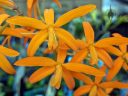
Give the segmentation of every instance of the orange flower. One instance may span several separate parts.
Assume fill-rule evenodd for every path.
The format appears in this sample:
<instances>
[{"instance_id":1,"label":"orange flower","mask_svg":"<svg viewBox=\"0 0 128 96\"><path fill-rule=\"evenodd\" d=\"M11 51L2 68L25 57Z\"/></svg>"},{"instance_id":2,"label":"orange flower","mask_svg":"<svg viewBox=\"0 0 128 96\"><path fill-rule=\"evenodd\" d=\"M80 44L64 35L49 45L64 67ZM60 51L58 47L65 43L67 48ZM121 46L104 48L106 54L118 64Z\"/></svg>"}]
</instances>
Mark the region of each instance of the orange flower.
<instances>
[{"instance_id":1,"label":"orange flower","mask_svg":"<svg viewBox=\"0 0 128 96\"><path fill-rule=\"evenodd\" d=\"M94 9L95 9L95 5L90 5L92 4L88 5L87 5L79 7L68 12L58 18L58 19L55 23L54 25L54 10L52 9L46 9L44 12L45 23L42 23L44 22L33 18L32 18L20 16L16 16L9 19L6 21L9 23L22 26L26 26L34 28L39 30L32 40L31 41L28 47L28 49L27 51L29 56L33 56L34 55L36 51L43 42L48 38L48 48L53 50L58 46L58 42L57 39L60 39L64 41L62 42L66 42L64 43L73 49L76 50L77 48L75 44L75 40L73 36L67 31L61 28L60 27L64 25L70 21L75 18L80 17L88 13ZM24 23L25 22L27 23Z\"/></svg>"},{"instance_id":2,"label":"orange flower","mask_svg":"<svg viewBox=\"0 0 128 96\"><path fill-rule=\"evenodd\" d=\"M55 61L49 58L43 57L27 57L23 59L19 60L15 63L15 65L20 66L43 66L40 68L31 75L29 79L30 82L33 83L40 81L40 80L45 78L47 76L53 74L52 78L51 78L50 82L52 86L58 89L59 87L60 89L60 86L62 78L63 78L69 88L69 89L73 89L75 85L75 83L73 77L77 78L81 77L81 73L83 73L96 76L104 76L104 72L103 71L99 71L99 70L93 67L86 65L78 63L73 62L65 63L64 64L65 56L65 52L64 54L62 50L60 50L59 52L58 50L57 61Z\"/></svg>"},{"instance_id":3,"label":"orange flower","mask_svg":"<svg viewBox=\"0 0 128 96\"><path fill-rule=\"evenodd\" d=\"M112 80L112 77L113 79L120 70L123 65L123 68L126 70L128 70L128 64L127 66L128 62L127 63L128 59L128 52L127 48L128 42L126 45L125 43L120 45L119 44L119 49L118 49L114 47L109 47L107 50L111 53L116 55L117 56L119 57L114 61L114 66L109 70L107 78L108 81ZM112 35L115 35L113 36L119 38L123 38L120 34L116 33Z\"/></svg>"},{"instance_id":4,"label":"orange flower","mask_svg":"<svg viewBox=\"0 0 128 96\"><path fill-rule=\"evenodd\" d=\"M90 82L83 81L87 84L85 85L80 87L74 92L74 96L81 96L85 94L89 93L89 96L107 96L110 91L114 88L120 88L118 89L124 88L128 88L128 83L122 83L117 81L103 82L102 81L102 77L95 77L95 81L93 82L88 76L88 81ZM102 66L101 70L105 70L107 68L103 67Z\"/></svg>"},{"instance_id":5,"label":"orange flower","mask_svg":"<svg viewBox=\"0 0 128 96\"><path fill-rule=\"evenodd\" d=\"M17 51L4 47L0 45L0 68L6 72L6 73L11 74L15 74L15 70L10 63L6 58L5 56L14 57L14 56L18 56L19 54Z\"/></svg>"},{"instance_id":6,"label":"orange flower","mask_svg":"<svg viewBox=\"0 0 128 96\"><path fill-rule=\"evenodd\" d=\"M27 0L27 3L28 15L29 16L31 17L32 13L32 9L34 11L34 15L37 19L38 9L38 0ZM60 0L52 0L61 8L62 7L60 2L58 1Z\"/></svg>"},{"instance_id":7,"label":"orange flower","mask_svg":"<svg viewBox=\"0 0 128 96\"><path fill-rule=\"evenodd\" d=\"M88 54L90 54L91 60L91 62L89 63L93 64L97 64L98 60L99 57L110 69L112 67L113 63L113 61L109 55L106 51L105 49L108 48L109 45L111 48L111 45L118 45L122 43L128 42L128 39L126 38L114 38L116 37L105 38L96 42L94 42L94 32L91 26L88 22L84 22L83 24L85 36L86 36L86 42L80 41L82 40L77 40L77 44L78 46L81 50L76 53L72 60L72 61L77 59L78 60L77 62L81 62L85 57L87 57ZM76 58L80 58L78 59Z\"/></svg>"}]
</instances>

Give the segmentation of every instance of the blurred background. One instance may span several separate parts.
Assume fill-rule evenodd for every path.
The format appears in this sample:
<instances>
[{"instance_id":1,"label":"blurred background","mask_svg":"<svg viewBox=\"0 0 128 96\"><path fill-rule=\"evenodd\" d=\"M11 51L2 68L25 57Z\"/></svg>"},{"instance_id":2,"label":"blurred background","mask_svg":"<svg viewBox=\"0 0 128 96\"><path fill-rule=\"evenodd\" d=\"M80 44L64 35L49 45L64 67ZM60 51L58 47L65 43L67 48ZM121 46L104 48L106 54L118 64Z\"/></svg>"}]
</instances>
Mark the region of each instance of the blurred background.
<instances>
[{"instance_id":1,"label":"blurred background","mask_svg":"<svg viewBox=\"0 0 128 96\"><path fill-rule=\"evenodd\" d=\"M84 21L90 21L95 31L95 40L99 40L99 39L111 36L112 33L119 33L126 37L128 37L128 0L60 0L61 4L62 4L62 8L58 8L58 6L50 0L39 0L39 3L41 11L42 17L43 15L43 10L46 8L52 8L55 10L55 14L56 18L68 11L81 5L90 4L96 4L98 8L86 16L79 18L75 19L63 27L66 29L70 31L76 38L83 39L84 37L82 25L83 20ZM63 82L61 88L57 90L49 86L49 77L35 84L30 84L27 80L31 73L38 68L35 68L15 67L17 71L16 75L9 75L4 72L0 69L0 96L73 96L73 90L69 90ZM25 48L24 49L23 42L24 41L17 38L12 38L11 41L12 47L20 52L22 54L18 57L14 58L8 58L9 60L12 64L17 60L26 56L26 50L27 44ZM17 5L23 15L26 15L26 0L13 0ZM124 89L120 90L116 89L111 93L110 92L110 96L128 96L128 89ZM128 72L127 72L122 69L119 75L118 74L116 78L117 78L122 81L128 81ZM79 81L76 80L76 86L74 90L75 90L79 85L84 84ZM41 47L38 51L36 55L42 55L42 51L40 50L44 49ZM4 37L0 37L0 41L1 43ZM42 46L46 46L45 44Z\"/></svg>"}]
</instances>

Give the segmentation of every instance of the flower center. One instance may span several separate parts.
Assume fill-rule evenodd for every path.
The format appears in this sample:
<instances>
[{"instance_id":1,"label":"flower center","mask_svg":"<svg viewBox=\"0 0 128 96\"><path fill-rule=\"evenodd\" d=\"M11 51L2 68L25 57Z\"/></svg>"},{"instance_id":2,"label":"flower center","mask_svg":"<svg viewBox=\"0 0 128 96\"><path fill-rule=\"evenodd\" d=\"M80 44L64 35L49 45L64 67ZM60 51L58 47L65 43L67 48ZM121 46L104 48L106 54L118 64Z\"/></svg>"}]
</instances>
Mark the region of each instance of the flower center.
<instances>
[{"instance_id":1,"label":"flower center","mask_svg":"<svg viewBox=\"0 0 128 96\"><path fill-rule=\"evenodd\" d=\"M58 44L55 32L54 27L53 25L49 25L48 28L48 33L49 35L48 40L49 38L48 42L48 46L51 51L53 48L53 50L57 48Z\"/></svg>"}]
</instances>

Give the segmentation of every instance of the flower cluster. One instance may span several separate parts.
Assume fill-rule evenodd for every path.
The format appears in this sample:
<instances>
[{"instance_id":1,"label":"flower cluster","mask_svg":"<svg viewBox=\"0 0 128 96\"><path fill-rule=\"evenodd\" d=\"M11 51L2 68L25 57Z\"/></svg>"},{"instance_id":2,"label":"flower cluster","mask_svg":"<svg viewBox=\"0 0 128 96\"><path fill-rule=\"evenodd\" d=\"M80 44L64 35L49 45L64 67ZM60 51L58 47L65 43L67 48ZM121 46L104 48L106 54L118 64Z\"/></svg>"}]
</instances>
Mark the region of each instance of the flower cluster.
<instances>
[{"instance_id":1,"label":"flower cluster","mask_svg":"<svg viewBox=\"0 0 128 96\"><path fill-rule=\"evenodd\" d=\"M0 34L6 37L3 42L0 46L0 68L6 72L10 74L15 74L15 70L6 58L6 56L14 57L20 54L12 48L10 41L12 37L17 37L24 40L24 44L29 43L27 50L27 57L21 59L16 61L14 65L19 66L36 66L41 67L36 71L29 77L28 82L35 83L41 80L50 75L51 77L50 81L50 85L58 89L60 88L62 79L64 79L65 83L68 88L72 90L75 86L75 79L83 81L86 85L80 87L74 91L74 96L81 96L89 92L89 96L106 96L115 88L128 88L128 83L122 83L114 79L113 79L118 73L122 67L127 71L128 69L128 52L127 48L128 42L128 38L124 37L117 33L116 33L111 37L105 38L95 41L95 33L91 25L88 21L83 21L83 27L85 36L85 40L76 39L73 35L61 26L68 24L72 20L83 16L94 10L97 7L93 4L84 5L74 9L62 15L55 21L54 17L54 9L44 9L44 17L38 20L39 12L38 0L27 0L27 16L21 16L21 14L16 14L15 16L11 16L4 11L4 8L8 8L13 10L17 10L15 3L9 0L0 0ZM43 54L55 54L57 58L53 59L49 57L39 56L35 56L35 54L39 48L43 43L47 43L48 47L42 50ZM70 50L72 58L69 62L65 62ZM60 7L62 7L58 0L52 0ZM99 60L103 61L103 65L99 67L98 62ZM90 64L84 64L84 60L88 61ZM114 59L112 58L111 55L114 55L118 58ZM90 76L94 76L95 80L91 79ZM3 46L7 43L9 48ZM30 44L29 41L27 41L30 40ZM105 71L108 70L108 72Z\"/></svg>"}]
</instances>

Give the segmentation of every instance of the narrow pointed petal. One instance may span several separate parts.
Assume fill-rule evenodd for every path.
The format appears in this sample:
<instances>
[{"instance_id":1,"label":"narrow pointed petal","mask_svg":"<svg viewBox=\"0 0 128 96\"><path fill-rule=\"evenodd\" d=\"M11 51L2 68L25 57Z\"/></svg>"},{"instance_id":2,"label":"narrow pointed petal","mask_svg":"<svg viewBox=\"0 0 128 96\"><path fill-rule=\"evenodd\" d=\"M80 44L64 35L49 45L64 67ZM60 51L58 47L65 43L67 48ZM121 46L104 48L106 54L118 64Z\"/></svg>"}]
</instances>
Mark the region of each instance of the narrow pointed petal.
<instances>
[{"instance_id":1,"label":"narrow pointed petal","mask_svg":"<svg viewBox=\"0 0 128 96\"><path fill-rule=\"evenodd\" d=\"M97 94L97 86L93 86L90 91L89 96L96 96Z\"/></svg>"},{"instance_id":2,"label":"narrow pointed petal","mask_svg":"<svg viewBox=\"0 0 128 96\"><path fill-rule=\"evenodd\" d=\"M54 10L52 9L45 9L44 11L44 15L45 21L47 25L51 25L54 24Z\"/></svg>"},{"instance_id":3,"label":"narrow pointed petal","mask_svg":"<svg viewBox=\"0 0 128 96\"><path fill-rule=\"evenodd\" d=\"M117 45L117 46L124 43L128 44L128 38L123 38L125 37L120 38L112 37L108 37L110 38L106 38L102 39L95 43L95 46L103 48L109 45Z\"/></svg>"},{"instance_id":4,"label":"narrow pointed petal","mask_svg":"<svg viewBox=\"0 0 128 96\"><path fill-rule=\"evenodd\" d=\"M46 31L39 31L41 32L37 32L39 33L35 35L30 42L27 50L27 54L30 56L33 56L36 52L40 45L46 40L48 36L48 32Z\"/></svg>"},{"instance_id":5,"label":"narrow pointed petal","mask_svg":"<svg viewBox=\"0 0 128 96\"><path fill-rule=\"evenodd\" d=\"M30 76L29 81L31 83L35 83L43 79L54 72L55 71L55 67L43 67L41 68L36 71Z\"/></svg>"},{"instance_id":6,"label":"narrow pointed petal","mask_svg":"<svg viewBox=\"0 0 128 96\"><path fill-rule=\"evenodd\" d=\"M67 55L67 50L59 48L57 50L57 62L64 63L65 60Z\"/></svg>"},{"instance_id":7,"label":"narrow pointed petal","mask_svg":"<svg viewBox=\"0 0 128 96\"><path fill-rule=\"evenodd\" d=\"M120 45L119 46L120 50L124 53L127 52L127 46L128 44L122 44Z\"/></svg>"},{"instance_id":8,"label":"narrow pointed petal","mask_svg":"<svg viewBox=\"0 0 128 96\"><path fill-rule=\"evenodd\" d=\"M108 68L111 68L113 65L113 61L109 54L103 49L96 49L98 54L98 57L103 61L105 65L107 65Z\"/></svg>"},{"instance_id":9,"label":"narrow pointed petal","mask_svg":"<svg viewBox=\"0 0 128 96\"><path fill-rule=\"evenodd\" d=\"M103 89L99 88L98 87L97 95L100 96L107 96L107 94L106 91L105 93Z\"/></svg>"},{"instance_id":10,"label":"narrow pointed petal","mask_svg":"<svg viewBox=\"0 0 128 96\"><path fill-rule=\"evenodd\" d=\"M85 85L87 86L82 86L77 89L74 93L74 96L81 96L89 92L90 91L92 86L90 85Z\"/></svg>"},{"instance_id":11,"label":"narrow pointed petal","mask_svg":"<svg viewBox=\"0 0 128 96\"><path fill-rule=\"evenodd\" d=\"M71 71L66 70L68 69L63 68L63 77L66 84L71 91L75 86L75 82L71 73L69 72Z\"/></svg>"},{"instance_id":12,"label":"narrow pointed petal","mask_svg":"<svg viewBox=\"0 0 128 96\"><path fill-rule=\"evenodd\" d=\"M90 44L94 43L94 31L90 23L88 22L83 22L84 32L86 39L86 41Z\"/></svg>"},{"instance_id":13,"label":"narrow pointed petal","mask_svg":"<svg viewBox=\"0 0 128 96\"><path fill-rule=\"evenodd\" d=\"M58 82L60 82L62 78L62 66L61 65L57 65L56 68L56 70L53 77L51 78L50 83L51 86L56 87L56 86ZM57 89L61 88L60 87L60 86L61 85L57 86L58 88Z\"/></svg>"},{"instance_id":14,"label":"narrow pointed petal","mask_svg":"<svg viewBox=\"0 0 128 96\"><path fill-rule=\"evenodd\" d=\"M13 28L6 28L2 33L2 35L7 35L16 37L20 38L24 38L22 37L25 36L25 35L24 34L29 32L29 31L26 30L21 28L11 29ZM28 34L26 35L26 38L27 36L28 35L28 37L33 37L31 36L33 35L29 35ZM23 33L23 34L22 34L22 33Z\"/></svg>"},{"instance_id":15,"label":"narrow pointed petal","mask_svg":"<svg viewBox=\"0 0 128 96\"><path fill-rule=\"evenodd\" d=\"M83 49L87 47L88 46L86 42L82 40L77 39L76 42L76 46L77 44L78 49Z\"/></svg>"},{"instance_id":16,"label":"narrow pointed petal","mask_svg":"<svg viewBox=\"0 0 128 96\"><path fill-rule=\"evenodd\" d=\"M1 14L0 17L0 25L10 16L7 14Z\"/></svg>"},{"instance_id":17,"label":"narrow pointed petal","mask_svg":"<svg viewBox=\"0 0 128 96\"><path fill-rule=\"evenodd\" d=\"M18 56L20 54L18 52L12 49L7 48L0 45L0 53L1 53L6 56L13 57Z\"/></svg>"},{"instance_id":18,"label":"narrow pointed petal","mask_svg":"<svg viewBox=\"0 0 128 96\"><path fill-rule=\"evenodd\" d=\"M81 6L68 12L64 14L58 18L55 24L55 26L58 26L59 27L64 25L74 19L85 15L87 14L96 8L96 6L92 4L87 5Z\"/></svg>"},{"instance_id":19,"label":"narrow pointed petal","mask_svg":"<svg viewBox=\"0 0 128 96\"><path fill-rule=\"evenodd\" d=\"M10 63L5 57L4 55L0 54L0 68L6 72L6 73L11 74L15 74L17 72L15 70Z\"/></svg>"},{"instance_id":20,"label":"narrow pointed petal","mask_svg":"<svg viewBox=\"0 0 128 96\"><path fill-rule=\"evenodd\" d=\"M62 6L60 2L58 1L60 0L53 0L61 9L62 7Z\"/></svg>"},{"instance_id":21,"label":"narrow pointed petal","mask_svg":"<svg viewBox=\"0 0 128 96\"><path fill-rule=\"evenodd\" d=\"M15 4L13 4L15 3L10 0L0 0L0 4L4 6L13 7L14 7Z\"/></svg>"},{"instance_id":22,"label":"narrow pointed petal","mask_svg":"<svg viewBox=\"0 0 128 96\"><path fill-rule=\"evenodd\" d=\"M127 52L127 44L123 44L119 45L120 49L123 53ZM117 33L115 33L111 35L114 35L112 36L119 38L123 37L123 36Z\"/></svg>"},{"instance_id":23,"label":"narrow pointed petal","mask_svg":"<svg viewBox=\"0 0 128 96\"><path fill-rule=\"evenodd\" d=\"M125 61L121 58L123 57L118 57L114 62L114 63L113 67L109 70L106 80L107 78L107 81L110 81L117 75L121 68L124 62Z\"/></svg>"},{"instance_id":24,"label":"narrow pointed petal","mask_svg":"<svg viewBox=\"0 0 128 96\"><path fill-rule=\"evenodd\" d=\"M64 44L66 44L74 50L77 50L77 48L76 44L75 39L69 32L65 30L60 28L56 28L56 34L59 39L64 40L62 41L66 43Z\"/></svg>"},{"instance_id":25,"label":"narrow pointed petal","mask_svg":"<svg viewBox=\"0 0 128 96\"><path fill-rule=\"evenodd\" d=\"M56 62L53 60L49 58L43 57L27 57L22 59L21 59L15 62L15 65L20 66L52 66L56 65Z\"/></svg>"},{"instance_id":26,"label":"narrow pointed petal","mask_svg":"<svg viewBox=\"0 0 128 96\"><path fill-rule=\"evenodd\" d=\"M27 5L28 9L31 9L33 5L36 1L39 1L37 0L27 0Z\"/></svg>"},{"instance_id":27,"label":"narrow pointed petal","mask_svg":"<svg viewBox=\"0 0 128 96\"><path fill-rule=\"evenodd\" d=\"M116 81L112 81L108 82L105 82L100 84L100 87L105 88L117 88L121 89L124 88L128 88L128 83L123 83Z\"/></svg>"},{"instance_id":28,"label":"narrow pointed petal","mask_svg":"<svg viewBox=\"0 0 128 96\"><path fill-rule=\"evenodd\" d=\"M111 46L106 46L105 50L111 53L112 54L116 55L117 56L122 56L123 54L120 50L115 47Z\"/></svg>"},{"instance_id":29,"label":"narrow pointed petal","mask_svg":"<svg viewBox=\"0 0 128 96\"><path fill-rule=\"evenodd\" d=\"M62 65L68 70L76 72L82 72L83 73L92 75L97 76L103 76L106 74L104 72L99 70L95 68L84 64L76 63L67 63Z\"/></svg>"},{"instance_id":30,"label":"narrow pointed petal","mask_svg":"<svg viewBox=\"0 0 128 96\"><path fill-rule=\"evenodd\" d=\"M81 73L77 72L71 72L73 77L84 82L84 83L89 85L90 84L92 83L92 80L87 76Z\"/></svg>"},{"instance_id":31,"label":"narrow pointed petal","mask_svg":"<svg viewBox=\"0 0 128 96\"><path fill-rule=\"evenodd\" d=\"M10 18L6 21L10 24L17 25L21 26L30 27L38 29L45 29L47 27L41 20L37 20L37 19L23 16L15 16Z\"/></svg>"},{"instance_id":32,"label":"narrow pointed petal","mask_svg":"<svg viewBox=\"0 0 128 96\"><path fill-rule=\"evenodd\" d=\"M96 76L95 79L95 81L97 84L101 82L103 78L104 77ZM106 72L107 67L105 66L103 66L99 69L102 71Z\"/></svg>"},{"instance_id":33,"label":"narrow pointed petal","mask_svg":"<svg viewBox=\"0 0 128 96\"><path fill-rule=\"evenodd\" d=\"M75 62L79 63L83 61L81 60L83 60L87 57L88 53L88 50L87 49L83 49L83 50L78 51L73 57L70 62Z\"/></svg>"},{"instance_id":34,"label":"narrow pointed petal","mask_svg":"<svg viewBox=\"0 0 128 96\"><path fill-rule=\"evenodd\" d=\"M128 64L125 62L124 61L123 67L127 72L128 70Z\"/></svg>"},{"instance_id":35,"label":"narrow pointed petal","mask_svg":"<svg viewBox=\"0 0 128 96\"><path fill-rule=\"evenodd\" d=\"M90 63L93 65L97 64L98 62L98 56L96 50L94 46L90 46L89 49L90 49L91 61Z\"/></svg>"},{"instance_id":36,"label":"narrow pointed petal","mask_svg":"<svg viewBox=\"0 0 128 96\"><path fill-rule=\"evenodd\" d=\"M39 16L38 11L39 13L38 8L39 4L38 6L38 1L36 1L33 6L33 8L34 18L37 18L38 20L38 14Z\"/></svg>"},{"instance_id":37,"label":"narrow pointed petal","mask_svg":"<svg viewBox=\"0 0 128 96\"><path fill-rule=\"evenodd\" d=\"M110 94L113 90L113 88L108 88L105 90L107 94Z\"/></svg>"}]
</instances>

